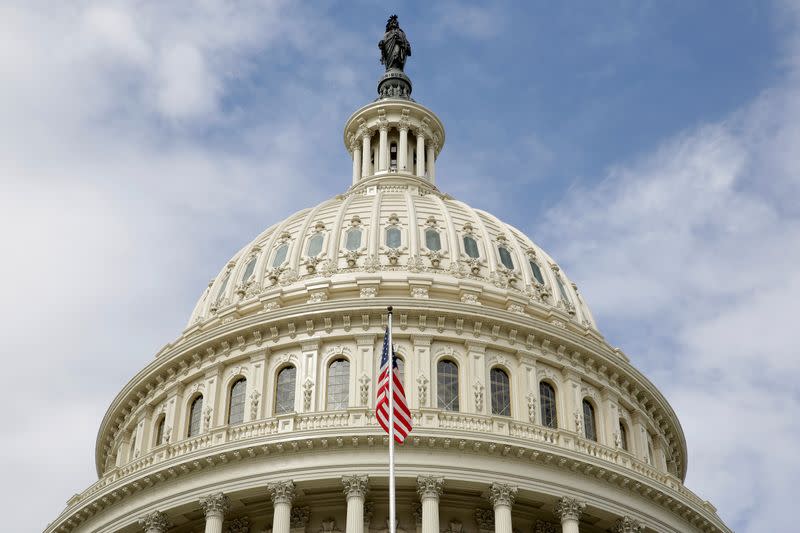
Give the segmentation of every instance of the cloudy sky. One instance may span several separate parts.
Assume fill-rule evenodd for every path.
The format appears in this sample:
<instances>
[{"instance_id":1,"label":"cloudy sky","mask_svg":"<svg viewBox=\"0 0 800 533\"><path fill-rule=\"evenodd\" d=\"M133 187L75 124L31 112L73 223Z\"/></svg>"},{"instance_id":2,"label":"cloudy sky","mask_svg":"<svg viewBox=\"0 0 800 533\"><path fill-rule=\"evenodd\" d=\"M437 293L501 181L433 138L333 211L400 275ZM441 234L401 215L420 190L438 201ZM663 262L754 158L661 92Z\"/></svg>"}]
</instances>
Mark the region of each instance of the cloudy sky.
<instances>
[{"instance_id":1,"label":"cloudy sky","mask_svg":"<svg viewBox=\"0 0 800 533\"><path fill-rule=\"evenodd\" d=\"M800 297L800 10L795 2L617 2L506 3L396 2L394 7L414 49L406 69L415 83L414 97L440 114L449 135L436 169L440 188L521 228L559 260L584 293L610 343L621 348L664 391L683 423L690 451L688 486L714 504L737 532L794 531L796 482L800 475L800 354L794 334ZM5 281L0 342L5 378L0 399L6 407L0 447L4 531L38 532L63 509L66 500L95 480L93 450L97 426L114 395L157 351L181 331L201 290L236 250L273 222L346 189L351 169L341 141L341 127L351 111L372 99L380 69L376 44L390 9L376 2L328 2L312 6L290 1L82 1L6 0L0 4L0 279Z\"/></svg>"}]
</instances>

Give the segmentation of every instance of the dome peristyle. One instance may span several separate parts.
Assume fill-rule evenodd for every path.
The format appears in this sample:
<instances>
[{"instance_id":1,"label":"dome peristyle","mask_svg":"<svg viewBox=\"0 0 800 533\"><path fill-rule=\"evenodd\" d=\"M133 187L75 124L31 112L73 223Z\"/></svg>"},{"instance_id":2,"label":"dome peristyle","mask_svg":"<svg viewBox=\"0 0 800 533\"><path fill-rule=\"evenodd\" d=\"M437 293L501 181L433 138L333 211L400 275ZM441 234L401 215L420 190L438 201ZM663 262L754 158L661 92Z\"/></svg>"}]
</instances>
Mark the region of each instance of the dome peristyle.
<instances>
[{"instance_id":1,"label":"dome peristyle","mask_svg":"<svg viewBox=\"0 0 800 533\"><path fill-rule=\"evenodd\" d=\"M393 16L380 45L386 71L378 83L378 99L355 112L344 126L344 144L353 160L350 186L342 194L274 224L243 247L205 288L184 331L133 377L112 402L98 431L96 451L97 482L67 501L67 508L48 527L46 533L188 533L192 532L271 533L533 533L730 532L711 505L684 486L687 466L686 442L678 418L661 392L600 334L582 295L553 259L522 232L490 214L453 199L437 187L436 160L445 143L444 125L434 113L411 99L411 81L402 70L411 47ZM397 524L388 524L388 438L374 416L387 305L394 308L393 339L413 425L409 438L396 450Z\"/></svg>"}]
</instances>

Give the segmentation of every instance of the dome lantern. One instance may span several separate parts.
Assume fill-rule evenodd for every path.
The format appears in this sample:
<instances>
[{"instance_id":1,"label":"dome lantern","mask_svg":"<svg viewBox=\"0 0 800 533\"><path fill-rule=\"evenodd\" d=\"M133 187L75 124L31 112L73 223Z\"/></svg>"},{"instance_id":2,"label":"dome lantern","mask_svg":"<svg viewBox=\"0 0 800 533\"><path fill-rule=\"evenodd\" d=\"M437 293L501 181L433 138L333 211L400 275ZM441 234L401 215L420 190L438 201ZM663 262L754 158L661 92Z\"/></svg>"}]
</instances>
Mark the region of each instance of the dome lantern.
<instances>
[{"instance_id":1,"label":"dome lantern","mask_svg":"<svg viewBox=\"0 0 800 533\"><path fill-rule=\"evenodd\" d=\"M432 111L411 99L412 84L404 70L406 58L411 55L411 47L394 14L387 22L385 35L378 45L381 52L381 62L387 69L378 84L378 99L355 112L347 121L344 130L344 143L352 158L352 187L379 182L417 182L421 185L435 185L435 161L444 143L445 134L442 122Z\"/></svg>"}]
</instances>

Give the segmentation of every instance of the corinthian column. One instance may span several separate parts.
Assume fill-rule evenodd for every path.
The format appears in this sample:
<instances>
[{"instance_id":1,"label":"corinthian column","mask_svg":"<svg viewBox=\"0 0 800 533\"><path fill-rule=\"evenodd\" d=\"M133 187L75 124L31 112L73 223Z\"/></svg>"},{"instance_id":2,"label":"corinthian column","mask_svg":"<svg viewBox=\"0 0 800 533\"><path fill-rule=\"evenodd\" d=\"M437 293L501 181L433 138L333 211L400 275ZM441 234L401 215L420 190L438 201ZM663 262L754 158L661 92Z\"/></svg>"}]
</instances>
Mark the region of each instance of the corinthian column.
<instances>
[{"instance_id":1,"label":"corinthian column","mask_svg":"<svg viewBox=\"0 0 800 533\"><path fill-rule=\"evenodd\" d=\"M407 170L408 164L408 135L409 125L407 119L403 122L402 118L398 126L399 130L398 164L398 169L402 171Z\"/></svg>"},{"instance_id":2,"label":"corinthian column","mask_svg":"<svg viewBox=\"0 0 800 533\"><path fill-rule=\"evenodd\" d=\"M555 515L561 522L563 533L579 533L579 519L586 505L574 498L568 497L562 497L557 503L555 509Z\"/></svg>"},{"instance_id":3,"label":"corinthian column","mask_svg":"<svg viewBox=\"0 0 800 533\"><path fill-rule=\"evenodd\" d=\"M417 129L415 132L417 140L416 155L417 153L416 175L422 177L425 173L425 137L423 132L421 129Z\"/></svg>"},{"instance_id":4,"label":"corinthian column","mask_svg":"<svg viewBox=\"0 0 800 533\"><path fill-rule=\"evenodd\" d=\"M378 169L385 172L388 168L388 155L389 151L388 142L388 122L385 118L379 122L379 148Z\"/></svg>"},{"instance_id":5,"label":"corinthian column","mask_svg":"<svg viewBox=\"0 0 800 533\"><path fill-rule=\"evenodd\" d=\"M295 486L293 481L280 482L270 483L267 487L271 497L274 508L272 533L289 533L291 521L291 505L295 495Z\"/></svg>"},{"instance_id":6,"label":"corinthian column","mask_svg":"<svg viewBox=\"0 0 800 533\"><path fill-rule=\"evenodd\" d=\"M362 133L362 152L361 177L367 177L370 175L371 153L371 133L367 130Z\"/></svg>"},{"instance_id":7,"label":"corinthian column","mask_svg":"<svg viewBox=\"0 0 800 533\"><path fill-rule=\"evenodd\" d=\"M442 477L430 476L417 476L418 493L421 501L422 511L422 526L421 533L439 533L439 500L444 484L444 480Z\"/></svg>"},{"instance_id":8,"label":"corinthian column","mask_svg":"<svg viewBox=\"0 0 800 533\"><path fill-rule=\"evenodd\" d=\"M158 511L153 511L142 518L138 520L138 524L142 527L145 533L166 533L170 525L169 521L165 513Z\"/></svg>"},{"instance_id":9,"label":"corinthian column","mask_svg":"<svg viewBox=\"0 0 800 533\"><path fill-rule=\"evenodd\" d=\"M342 482L347 502L346 533L364 533L364 509L365 497L368 490L368 476L364 475L342 476Z\"/></svg>"},{"instance_id":10,"label":"corinthian column","mask_svg":"<svg viewBox=\"0 0 800 533\"><path fill-rule=\"evenodd\" d=\"M353 154L353 161L352 178L353 184L356 184L359 180L361 176L362 152L361 148L362 146L362 141L356 136L354 136L350 144L351 149Z\"/></svg>"},{"instance_id":11,"label":"corinthian column","mask_svg":"<svg viewBox=\"0 0 800 533\"><path fill-rule=\"evenodd\" d=\"M490 486L489 499L494 509L495 533L512 533L511 507L514 502L518 489L517 487L506 484L494 483Z\"/></svg>"},{"instance_id":12,"label":"corinthian column","mask_svg":"<svg viewBox=\"0 0 800 533\"><path fill-rule=\"evenodd\" d=\"M429 180L433 182L435 178L435 151L434 140L430 139L427 144L427 155L426 159L427 165L427 172Z\"/></svg>"},{"instance_id":13,"label":"corinthian column","mask_svg":"<svg viewBox=\"0 0 800 533\"><path fill-rule=\"evenodd\" d=\"M615 525L612 531L615 533L642 533L644 529L642 525L638 521L631 518L627 516L624 517L618 520Z\"/></svg>"},{"instance_id":14,"label":"corinthian column","mask_svg":"<svg viewBox=\"0 0 800 533\"><path fill-rule=\"evenodd\" d=\"M225 494L219 492L200 498L199 503L205 515L206 520L205 533L222 533L222 528L224 517L230 507L230 500Z\"/></svg>"}]
</instances>

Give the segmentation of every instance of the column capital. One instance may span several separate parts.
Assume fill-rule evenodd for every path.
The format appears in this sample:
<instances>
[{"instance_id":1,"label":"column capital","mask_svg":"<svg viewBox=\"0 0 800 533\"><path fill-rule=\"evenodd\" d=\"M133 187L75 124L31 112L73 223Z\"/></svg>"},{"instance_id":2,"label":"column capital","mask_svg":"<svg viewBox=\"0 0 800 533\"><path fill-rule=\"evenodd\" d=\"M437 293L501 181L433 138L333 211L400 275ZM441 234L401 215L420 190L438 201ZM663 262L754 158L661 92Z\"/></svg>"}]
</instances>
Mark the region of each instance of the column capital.
<instances>
[{"instance_id":1,"label":"column capital","mask_svg":"<svg viewBox=\"0 0 800 533\"><path fill-rule=\"evenodd\" d=\"M617 521L612 531L615 533L642 533L644 529L642 525L636 520L628 516L625 516Z\"/></svg>"},{"instance_id":2,"label":"column capital","mask_svg":"<svg viewBox=\"0 0 800 533\"><path fill-rule=\"evenodd\" d=\"M224 516L228 511L230 507L230 500L223 492L218 492L200 498L199 503L206 517L207 518L214 515Z\"/></svg>"},{"instance_id":3,"label":"column capital","mask_svg":"<svg viewBox=\"0 0 800 533\"><path fill-rule=\"evenodd\" d=\"M566 520L579 520L586 506L585 503L571 497L562 497L557 503L555 507L555 514L561 521Z\"/></svg>"},{"instance_id":4,"label":"column capital","mask_svg":"<svg viewBox=\"0 0 800 533\"><path fill-rule=\"evenodd\" d=\"M146 533L166 533L168 528L171 526L166 514L160 511L153 511L138 520L138 524L143 528Z\"/></svg>"},{"instance_id":5,"label":"column capital","mask_svg":"<svg viewBox=\"0 0 800 533\"><path fill-rule=\"evenodd\" d=\"M287 503L291 504L296 494L294 481L289 480L288 481L274 482L268 484L267 487L273 504L283 503Z\"/></svg>"},{"instance_id":6,"label":"column capital","mask_svg":"<svg viewBox=\"0 0 800 533\"><path fill-rule=\"evenodd\" d=\"M351 475L347 476L343 476L341 480L344 488L343 491L348 498L360 496L361 497L365 497L369 489L369 481L367 475Z\"/></svg>"},{"instance_id":7,"label":"column capital","mask_svg":"<svg viewBox=\"0 0 800 533\"><path fill-rule=\"evenodd\" d=\"M514 503L518 489L516 486L498 483L492 483L489 488L489 499L493 506L503 505L510 506Z\"/></svg>"},{"instance_id":8,"label":"column capital","mask_svg":"<svg viewBox=\"0 0 800 533\"><path fill-rule=\"evenodd\" d=\"M438 499L442 492L444 484L444 478L435 476L423 476L421 475L417 477L417 491L421 499L430 498Z\"/></svg>"}]
</instances>

